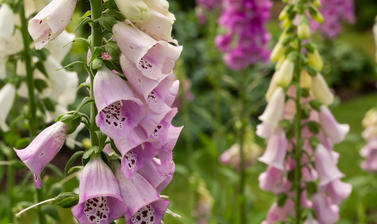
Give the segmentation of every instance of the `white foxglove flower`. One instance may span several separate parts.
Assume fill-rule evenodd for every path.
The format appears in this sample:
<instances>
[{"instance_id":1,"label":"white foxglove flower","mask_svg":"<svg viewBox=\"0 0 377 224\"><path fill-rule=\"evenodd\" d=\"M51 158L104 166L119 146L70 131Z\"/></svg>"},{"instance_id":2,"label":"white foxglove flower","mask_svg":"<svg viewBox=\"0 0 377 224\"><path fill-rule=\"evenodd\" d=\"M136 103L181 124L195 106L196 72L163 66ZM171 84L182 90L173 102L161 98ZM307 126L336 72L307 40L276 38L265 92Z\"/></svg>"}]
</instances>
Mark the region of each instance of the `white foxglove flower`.
<instances>
[{"instance_id":1,"label":"white foxglove flower","mask_svg":"<svg viewBox=\"0 0 377 224\"><path fill-rule=\"evenodd\" d=\"M7 4L2 4L0 10L0 38L2 38L9 41L12 38L14 29L14 14L12 10Z\"/></svg>"},{"instance_id":2,"label":"white foxglove flower","mask_svg":"<svg viewBox=\"0 0 377 224\"><path fill-rule=\"evenodd\" d=\"M332 104L334 100L334 96L330 90L325 80L321 74L317 74L316 76L312 78L312 87L311 89L313 94L315 98L322 102L323 104L328 105Z\"/></svg>"},{"instance_id":3,"label":"white foxglove flower","mask_svg":"<svg viewBox=\"0 0 377 224\"><path fill-rule=\"evenodd\" d=\"M56 61L61 62L72 48L72 44L69 43L74 40L75 36L76 35L66 32L67 31L63 31L58 37L51 41L50 42L47 46L47 48L50 52L52 57L55 58Z\"/></svg>"},{"instance_id":4,"label":"white foxglove flower","mask_svg":"<svg viewBox=\"0 0 377 224\"><path fill-rule=\"evenodd\" d=\"M6 123L6 119L13 105L14 100L16 91L15 87L11 84L7 83L0 91L0 103L1 107L0 114L0 127L3 131L7 131L9 129Z\"/></svg>"}]
</instances>

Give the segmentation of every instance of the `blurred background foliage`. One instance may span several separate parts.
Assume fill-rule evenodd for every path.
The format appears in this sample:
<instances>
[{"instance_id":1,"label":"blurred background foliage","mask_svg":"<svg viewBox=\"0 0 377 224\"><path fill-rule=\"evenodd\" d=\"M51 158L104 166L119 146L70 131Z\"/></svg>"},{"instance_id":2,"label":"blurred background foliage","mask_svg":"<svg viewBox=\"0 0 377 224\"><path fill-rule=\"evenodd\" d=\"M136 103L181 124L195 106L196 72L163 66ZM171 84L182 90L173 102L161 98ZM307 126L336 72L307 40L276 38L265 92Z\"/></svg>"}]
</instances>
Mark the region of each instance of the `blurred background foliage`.
<instances>
[{"instance_id":1,"label":"blurred background foliage","mask_svg":"<svg viewBox=\"0 0 377 224\"><path fill-rule=\"evenodd\" d=\"M194 0L170 0L171 10L176 16L177 20L174 27L174 36L184 48L182 56L176 67L176 73L181 81L181 92L178 102L181 111L174 122L178 125L186 125L175 150L176 174L171 184L163 194L169 195L171 203L171 210L181 215L181 220L167 214L164 219L164 223L180 223L191 224L196 222L197 213L195 209L203 195L213 199L212 213L209 219L209 223L223 224L234 223L237 206L237 190L239 178L236 170L219 163L219 155L236 143L240 108L238 92L241 74L227 69L222 60L222 56L214 44L214 38L219 31L217 20L219 12L206 13L206 24L199 25L196 17ZM335 41L325 40L318 33L315 38L325 62L324 75L334 88L339 96L338 103L332 108L339 121L350 124L351 132L343 143L337 146L336 150L340 153L340 170L346 174L346 181L351 182L354 188L352 195L341 206L341 223L377 223L377 177L361 170L359 166L361 159L358 152L364 143L361 137L361 120L368 109L376 105L377 101L376 85L377 77L375 66L375 48L371 31L377 11L375 0L359 0L355 2L357 23L353 25L345 25L340 35ZM248 78L247 95L251 122L247 142L255 141L264 149L265 143L254 135L254 125L258 124L257 115L262 112L265 102L264 97L273 69L273 64L261 64L243 71ZM247 185L246 192L249 223L261 223L267 213L269 206L277 199L271 194L260 190L258 184L258 175L265 170L265 165L255 161L247 171ZM50 198L61 192L73 190L79 184L75 176L64 177L61 172L69 156L75 152L65 147L53 162L55 166L51 166L45 171L50 175L45 175L45 198ZM13 192L12 198L16 203L12 210L17 211L33 202L34 188L30 174L17 163L20 168L17 174L17 185ZM74 223L69 210L58 209L50 204L42 206L52 223ZM80 36L86 37L89 32L88 27L79 26L79 19L89 8L88 1L79 1L79 7L68 30L78 32ZM63 63L67 64L76 60L86 60L86 49L78 40L74 45L72 51ZM272 35L270 47L277 40L280 30L276 18L281 6L277 1L268 28ZM5 223L9 201L5 194L0 194L0 223ZM6 186L6 166L0 166L1 189L4 193ZM17 221L19 223L37 223L32 211ZM73 70L79 73L80 81L84 81L88 75L80 66L74 66ZM8 152L8 148L1 144L0 161ZM79 140L83 139L88 133L80 133ZM83 89L78 93L81 98L86 94Z\"/></svg>"}]
</instances>

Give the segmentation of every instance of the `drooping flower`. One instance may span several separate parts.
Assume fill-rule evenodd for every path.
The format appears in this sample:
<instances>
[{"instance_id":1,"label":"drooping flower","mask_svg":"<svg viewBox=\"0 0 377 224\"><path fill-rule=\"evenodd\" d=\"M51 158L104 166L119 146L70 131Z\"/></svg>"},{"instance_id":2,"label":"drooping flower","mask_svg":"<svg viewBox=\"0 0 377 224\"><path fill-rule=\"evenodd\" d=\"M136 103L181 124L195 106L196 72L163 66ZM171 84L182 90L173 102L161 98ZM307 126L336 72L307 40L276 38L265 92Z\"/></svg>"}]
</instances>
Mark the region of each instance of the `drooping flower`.
<instances>
[{"instance_id":1,"label":"drooping flower","mask_svg":"<svg viewBox=\"0 0 377 224\"><path fill-rule=\"evenodd\" d=\"M284 176L284 172L272 166L269 166L266 171L259 176L259 184L260 188L266 191L269 191L275 194L279 194L283 192L285 192L289 189L291 185L289 181Z\"/></svg>"},{"instance_id":2,"label":"drooping flower","mask_svg":"<svg viewBox=\"0 0 377 224\"><path fill-rule=\"evenodd\" d=\"M224 34L217 36L215 41L217 46L224 54L224 61L231 69L238 70L245 68L248 65L266 61L269 56L269 52L266 48L266 45L269 40L269 34L265 28L265 24L269 17L269 10L272 6L272 2L268 0L264 1L254 0L242 0L238 1L230 0L225 0L222 14L219 20L219 24L227 31Z\"/></svg>"},{"instance_id":3,"label":"drooping flower","mask_svg":"<svg viewBox=\"0 0 377 224\"><path fill-rule=\"evenodd\" d=\"M8 131L9 128L8 127L6 123L6 120L9 113L13 105L15 96L16 95L16 91L15 87L11 84L7 83L0 91L0 103L1 107L0 114L0 128L4 131Z\"/></svg>"},{"instance_id":4,"label":"drooping flower","mask_svg":"<svg viewBox=\"0 0 377 224\"><path fill-rule=\"evenodd\" d=\"M336 222L339 218L339 214L338 213L339 209L337 205L335 204L331 204L329 200L325 195L321 193L318 193L312 197L313 205L313 207L316 212L317 218L319 223L322 224L332 224Z\"/></svg>"},{"instance_id":5,"label":"drooping flower","mask_svg":"<svg viewBox=\"0 0 377 224\"><path fill-rule=\"evenodd\" d=\"M320 123L326 133L326 135L330 138L332 142L336 144L342 142L349 131L349 125L345 124L341 124L337 123L337 122L330 111L326 106L321 106L320 108L319 117Z\"/></svg>"},{"instance_id":6,"label":"drooping flower","mask_svg":"<svg viewBox=\"0 0 377 224\"><path fill-rule=\"evenodd\" d=\"M367 112L363 120L362 124L365 129L362 134L363 137L366 141L366 145L361 149L360 154L360 155L366 160L362 162L361 167L365 170L371 172L377 172L377 110L374 108Z\"/></svg>"},{"instance_id":7,"label":"drooping flower","mask_svg":"<svg viewBox=\"0 0 377 224\"><path fill-rule=\"evenodd\" d=\"M145 141L146 137L143 130L140 130L139 123L144 119L145 111L142 101L134 95L133 91L124 80L106 68L98 71L94 79L94 96L97 108L99 112L96 118L96 122L101 131L113 139L118 148L121 152L126 153L131 149L139 145Z\"/></svg>"},{"instance_id":8,"label":"drooping flower","mask_svg":"<svg viewBox=\"0 0 377 224\"><path fill-rule=\"evenodd\" d=\"M332 153L327 149L321 145L317 145L319 146L316 149L315 155L315 159L316 169L317 169L320 180L320 185L325 185L335 180L337 180L343 177L344 175L340 172L336 166L336 159L334 158Z\"/></svg>"},{"instance_id":9,"label":"drooping flower","mask_svg":"<svg viewBox=\"0 0 377 224\"><path fill-rule=\"evenodd\" d=\"M312 83L311 90L315 98L319 100L322 103L326 105L328 105L332 104L334 100L334 96L328 86L325 80L321 74L317 74L316 76L312 78Z\"/></svg>"},{"instance_id":10,"label":"drooping flower","mask_svg":"<svg viewBox=\"0 0 377 224\"><path fill-rule=\"evenodd\" d=\"M52 160L60 150L64 144L66 138L68 126L61 122L56 122L41 132L25 149L19 150L15 150L16 154L21 160L30 170L33 174L35 183L37 188L41 188L42 182L40 178L40 174L44 167L52 161Z\"/></svg>"},{"instance_id":11,"label":"drooping flower","mask_svg":"<svg viewBox=\"0 0 377 224\"><path fill-rule=\"evenodd\" d=\"M12 38L14 30L15 25L14 18L14 14L12 10L8 4L2 4L0 10L0 39L4 39L9 40Z\"/></svg>"},{"instance_id":12,"label":"drooping flower","mask_svg":"<svg viewBox=\"0 0 377 224\"><path fill-rule=\"evenodd\" d=\"M287 147L287 140L285 134L283 130L279 130L271 136L269 137L268 141L267 148L263 156L259 158L259 162L260 161L270 166L272 166L278 169L283 170L284 170L284 165Z\"/></svg>"},{"instance_id":13,"label":"drooping flower","mask_svg":"<svg viewBox=\"0 0 377 224\"><path fill-rule=\"evenodd\" d=\"M79 202L76 206L72 208L72 212L77 221L81 224L89 224L94 223L105 224L109 224L114 220L124 215L127 208L121 196L118 182L111 170L103 161L100 157L94 157L85 166L80 175L79 198Z\"/></svg>"},{"instance_id":14,"label":"drooping flower","mask_svg":"<svg viewBox=\"0 0 377 224\"><path fill-rule=\"evenodd\" d=\"M74 34L69 33L65 31L62 32L62 33L53 40L48 43L46 47L50 52L52 57L58 62L62 62L65 57L71 49L72 48L72 44L68 44L70 43L74 40L75 36Z\"/></svg>"},{"instance_id":15,"label":"drooping flower","mask_svg":"<svg viewBox=\"0 0 377 224\"><path fill-rule=\"evenodd\" d=\"M259 118L262 122L267 123L268 123L271 128L276 128L281 120L283 115L285 100L285 94L283 89L279 87L274 92L264 112Z\"/></svg>"},{"instance_id":16,"label":"drooping flower","mask_svg":"<svg viewBox=\"0 0 377 224\"><path fill-rule=\"evenodd\" d=\"M29 32L35 43L36 49L40 49L47 45L49 41L54 39L63 32L66 27L70 21L76 6L77 0L53 0L45 7L34 17L30 20L28 28Z\"/></svg>"}]
</instances>

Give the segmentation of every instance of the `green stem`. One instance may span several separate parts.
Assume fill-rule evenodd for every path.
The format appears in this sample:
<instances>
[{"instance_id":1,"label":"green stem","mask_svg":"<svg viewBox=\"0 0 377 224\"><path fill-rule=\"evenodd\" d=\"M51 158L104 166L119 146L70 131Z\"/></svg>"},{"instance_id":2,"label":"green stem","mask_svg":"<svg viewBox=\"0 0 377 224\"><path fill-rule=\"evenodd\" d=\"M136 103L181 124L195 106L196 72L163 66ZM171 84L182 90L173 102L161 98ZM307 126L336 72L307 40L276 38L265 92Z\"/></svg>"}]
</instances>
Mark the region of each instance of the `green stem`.
<instances>
[{"instance_id":1,"label":"green stem","mask_svg":"<svg viewBox=\"0 0 377 224\"><path fill-rule=\"evenodd\" d=\"M93 22L91 26L91 52L93 53L95 48L101 46L102 44L102 32L100 24ZM91 103L90 114L90 130L91 144L93 145L97 145L98 143L97 139L95 135L95 131L98 129L96 125L95 118L97 114L97 110L96 106L94 102ZM90 0L91 12L91 16L93 21L94 21L101 17L102 0ZM94 90L93 86L95 73L96 72L91 69L90 82L90 96L93 100L94 98Z\"/></svg>"},{"instance_id":2,"label":"green stem","mask_svg":"<svg viewBox=\"0 0 377 224\"><path fill-rule=\"evenodd\" d=\"M240 168L239 173L240 177L239 194L239 202L240 222L242 224L246 224L247 222L246 210L245 189L246 180L245 159L244 144L245 140L245 136L247 121L247 107L246 80L246 75L247 75L246 71L242 71L241 74L242 76L240 80L240 91L239 91L241 103L240 113L240 117L241 125L239 133L240 160Z\"/></svg>"},{"instance_id":3,"label":"green stem","mask_svg":"<svg viewBox=\"0 0 377 224\"><path fill-rule=\"evenodd\" d=\"M24 49L23 48L22 54L26 69L26 79L28 90L29 113L29 129L31 137L35 137L37 129L36 128L36 108L34 90L34 86L33 73L32 62L30 54L29 55L30 49L30 37L27 28L27 20L25 14L24 5L23 0L20 0L19 5L19 12L21 23L21 29L23 41Z\"/></svg>"},{"instance_id":4,"label":"green stem","mask_svg":"<svg viewBox=\"0 0 377 224\"><path fill-rule=\"evenodd\" d=\"M295 129L295 134L296 144L294 156L295 158L295 178L294 183L296 191L295 209L296 215L296 224L301 224L302 218L301 199L301 195L302 191L301 184L302 173L301 172L302 166L301 162L302 152L302 126L301 119L302 121L301 106L301 89L300 85L301 63L301 49L302 47L301 40L297 39L298 41L298 51L297 49L298 54L295 69L295 79L296 97L295 102L296 106Z\"/></svg>"},{"instance_id":5,"label":"green stem","mask_svg":"<svg viewBox=\"0 0 377 224\"><path fill-rule=\"evenodd\" d=\"M36 120L36 108L34 90L34 84L33 73L32 62L30 54L29 55L30 49L30 37L27 28L27 20L25 14L24 4L23 0L20 0L19 5L19 12L21 24L21 29L23 41L24 48L22 54L26 69L26 81L28 89L29 114L28 119L29 117L29 128L30 136L33 137L37 134ZM38 215L40 224L45 224L47 223L44 215L40 208L38 208ZM38 202L42 201L43 197L42 190L37 190L37 196Z\"/></svg>"}]
</instances>

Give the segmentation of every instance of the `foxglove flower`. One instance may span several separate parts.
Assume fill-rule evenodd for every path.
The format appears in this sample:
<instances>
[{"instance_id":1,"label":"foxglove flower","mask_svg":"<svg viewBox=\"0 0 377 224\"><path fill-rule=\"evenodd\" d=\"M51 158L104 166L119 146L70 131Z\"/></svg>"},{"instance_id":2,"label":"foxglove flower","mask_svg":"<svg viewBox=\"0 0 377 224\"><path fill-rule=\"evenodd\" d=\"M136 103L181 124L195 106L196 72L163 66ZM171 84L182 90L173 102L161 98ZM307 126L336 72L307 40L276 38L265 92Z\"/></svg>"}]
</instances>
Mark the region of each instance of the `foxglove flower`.
<instances>
[{"instance_id":1,"label":"foxglove flower","mask_svg":"<svg viewBox=\"0 0 377 224\"><path fill-rule=\"evenodd\" d=\"M325 80L321 74L317 74L316 76L312 78L312 85L311 89L314 96L316 98L323 103L323 104L328 105L332 104L334 100L334 96L330 90Z\"/></svg>"},{"instance_id":2,"label":"foxglove flower","mask_svg":"<svg viewBox=\"0 0 377 224\"><path fill-rule=\"evenodd\" d=\"M344 139L346 135L349 131L349 125L345 124L338 124L331 112L326 106L320 106L319 118L321 125L329 138L330 138L333 143L339 143L344 140Z\"/></svg>"},{"instance_id":3,"label":"foxglove flower","mask_svg":"<svg viewBox=\"0 0 377 224\"><path fill-rule=\"evenodd\" d=\"M343 177L344 175L340 172L336 166L336 160L333 156L330 151L321 145L317 145L319 146L316 149L315 156L315 160L316 168L318 172L320 180L320 185L325 185L335 180L337 180Z\"/></svg>"},{"instance_id":4,"label":"foxglove flower","mask_svg":"<svg viewBox=\"0 0 377 224\"><path fill-rule=\"evenodd\" d=\"M66 134L68 127L67 125L61 122L56 122L41 132L25 149L21 150L15 150L16 154L21 160L30 170L33 174L35 183L37 188L41 188L42 184L40 174L44 167L52 161L52 160L60 150L64 144L66 138Z\"/></svg>"},{"instance_id":5,"label":"foxglove flower","mask_svg":"<svg viewBox=\"0 0 377 224\"><path fill-rule=\"evenodd\" d=\"M240 149L239 144L234 144L220 155L219 160L223 165L227 165L232 167L233 169L238 170L240 169L241 158L240 157ZM253 136L252 135L251 140L246 140L244 144L245 168L249 168L252 164L256 162L257 158L260 156L261 150L260 146L257 144L252 140Z\"/></svg>"},{"instance_id":6,"label":"foxglove flower","mask_svg":"<svg viewBox=\"0 0 377 224\"><path fill-rule=\"evenodd\" d=\"M362 162L361 167L365 170L371 172L376 172L377 170L377 110L374 108L367 112L363 120L362 124L365 129L362 134L362 135L366 142L366 145L361 149L360 154L360 155L366 160Z\"/></svg>"},{"instance_id":7,"label":"foxglove flower","mask_svg":"<svg viewBox=\"0 0 377 224\"><path fill-rule=\"evenodd\" d=\"M283 192L285 192L289 189L291 185L289 181L284 177L284 172L272 166L269 166L266 171L259 176L259 184L260 188L266 191L269 191L275 194L279 194Z\"/></svg>"},{"instance_id":8,"label":"foxglove flower","mask_svg":"<svg viewBox=\"0 0 377 224\"><path fill-rule=\"evenodd\" d=\"M45 7L34 17L30 20L28 28L29 32L35 43L36 49L40 49L47 45L49 41L54 39L63 32L66 27L70 21L76 6L77 0L53 0Z\"/></svg>"},{"instance_id":9,"label":"foxglove flower","mask_svg":"<svg viewBox=\"0 0 377 224\"><path fill-rule=\"evenodd\" d=\"M317 218L319 223L322 224L332 224L336 222L339 218L339 214L338 213L339 209L337 205L333 204L331 204L328 198L324 195L320 193L318 193L312 197L313 205L313 207L316 212Z\"/></svg>"},{"instance_id":10,"label":"foxglove flower","mask_svg":"<svg viewBox=\"0 0 377 224\"><path fill-rule=\"evenodd\" d=\"M352 186L350 184L342 182L341 180L337 179L326 185L326 189L330 198L332 203L334 204L338 204L342 201L349 196L352 190Z\"/></svg>"},{"instance_id":11,"label":"foxglove flower","mask_svg":"<svg viewBox=\"0 0 377 224\"><path fill-rule=\"evenodd\" d=\"M264 112L259 118L262 122L268 123L271 128L276 128L282 118L283 113L284 109L285 99L285 94L283 89L279 87L274 92Z\"/></svg>"},{"instance_id":12,"label":"foxglove flower","mask_svg":"<svg viewBox=\"0 0 377 224\"><path fill-rule=\"evenodd\" d=\"M141 31L129 24L119 22L113 26L113 33L116 41L123 54L127 57L129 61L136 65L136 66L142 73L145 77L155 80L160 80L171 74L176 61L180 55L182 48L181 46L175 46L163 41L157 41Z\"/></svg>"},{"instance_id":13,"label":"foxglove flower","mask_svg":"<svg viewBox=\"0 0 377 224\"><path fill-rule=\"evenodd\" d=\"M173 161L168 162L170 163L162 164L160 160L156 158L152 158L154 159L148 161L144 165L138 172L140 174L159 192L166 188L166 187L170 182L172 180L175 169L175 165Z\"/></svg>"},{"instance_id":14,"label":"foxglove flower","mask_svg":"<svg viewBox=\"0 0 377 224\"><path fill-rule=\"evenodd\" d=\"M15 87L11 84L7 83L0 91L0 103L1 107L0 114L0 128L4 131L8 131L9 128L8 127L6 123L6 120L9 113L13 105L15 96L16 95L16 91Z\"/></svg>"},{"instance_id":15,"label":"foxglove flower","mask_svg":"<svg viewBox=\"0 0 377 224\"><path fill-rule=\"evenodd\" d=\"M290 216L292 217L294 213L294 204L292 200L288 199L284 206L283 207L279 207L276 203L272 205L269 211L268 212L266 220L261 223L263 224L274 224L280 221L285 221L289 215Z\"/></svg>"},{"instance_id":16,"label":"foxglove flower","mask_svg":"<svg viewBox=\"0 0 377 224\"><path fill-rule=\"evenodd\" d=\"M161 40L171 42L173 41L171 34L172 30L172 26L175 20L175 16L168 11L169 5L168 1L164 0L143 0L127 1L115 0L116 4L124 16L135 24L138 28L157 40Z\"/></svg>"},{"instance_id":17,"label":"foxglove flower","mask_svg":"<svg viewBox=\"0 0 377 224\"><path fill-rule=\"evenodd\" d=\"M146 139L144 131L139 127L139 123L144 119L145 113L145 109L141 100L136 97L126 82L118 76L106 68L103 69L98 71L94 79L94 96L97 108L99 112L96 118L96 122L101 131L112 138L120 151L125 154L131 149L143 143Z\"/></svg>"},{"instance_id":18,"label":"foxglove flower","mask_svg":"<svg viewBox=\"0 0 377 224\"><path fill-rule=\"evenodd\" d=\"M266 164L274 167L281 170L284 170L284 166L285 158L287 147L287 140L285 134L283 130L279 130L268 139L268 143L267 148L263 156L259 158L259 162L260 161Z\"/></svg>"},{"instance_id":19,"label":"foxglove flower","mask_svg":"<svg viewBox=\"0 0 377 224\"><path fill-rule=\"evenodd\" d=\"M0 39L4 39L9 41L12 38L14 30L15 23L14 20L14 14L12 10L8 4L2 4L0 10Z\"/></svg>"},{"instance_id":20,"label":"foxglove flower","mask_svg":"<svg viewBox=\"0 0 377 224\"><path fill-rule=\"evenodd\" d=\"M69 44L74 40L75 36L76 35L66 32L67 31L63 31L62 33L53 40L49 42L50 43L46 46L47 48L50 52L52 57L58 62L62 62L65 57L71 49L72 48L72 44Z\"/></svg>"},{"instance_id":21,"label":"foxglove flower","mask_svg":"<svg viewBox=\"0 0 377 224\"><path fill-rule=\"evenodd\" d=\"M127 223L125 224L157 224L161 223L162 218L169 205L169 201L161 199L147 205L139 210L131 217L126 217L127 221Z\"/></svg>"},{"instance_id":22,"label":"foxglove flower","mask_svg":"<svg viewBox=\"0 0 377 224\"><path fill-rule=\"evenodd\" d=\"M124 215L127 208L121 196L118 182L111 170L102 160L100 157L94 157L85 166L80 175L79 198L79 202L76 206L72 208L72 212L77 221L81 224L90 224L92 223L109 224L114 220Z\"/></svg>"}]
</instances>

